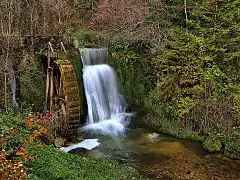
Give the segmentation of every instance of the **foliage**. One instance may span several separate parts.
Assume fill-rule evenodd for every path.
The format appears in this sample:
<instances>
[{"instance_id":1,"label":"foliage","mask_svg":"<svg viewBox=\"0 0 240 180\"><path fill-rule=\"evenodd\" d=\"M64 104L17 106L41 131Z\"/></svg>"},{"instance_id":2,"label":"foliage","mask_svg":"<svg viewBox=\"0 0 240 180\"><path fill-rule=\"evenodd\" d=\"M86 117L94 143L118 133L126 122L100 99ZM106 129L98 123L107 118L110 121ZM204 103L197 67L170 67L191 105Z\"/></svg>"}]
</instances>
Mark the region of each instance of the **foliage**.
<instances>
[{"instance_id":1,"label":"foliage","mask_svg":"<svg viewBox=\"0 0 240 180\"><path fill-rule=\"evenodd\" d=\"M150 72L150 64L148 64L147 60L144 61L145 58L141 52L141 49L144 50L145 47L137 47L138 48L142 48L137 50L140 52L136 52L136 46L137 42L136 44L125 41L118 40L113 42L109 44L109 49L111 54L111 58L110 63L113 64L116 69L119 79L119 83L124 94L127 98L128 102L130 102L133 107L134 103L136 105L141 105L145 102L145 98L149 88L147 89L149 86L150 79L148 75L146 74Z\"/></svg>"},{"instance_id":2,"label":"foliage","mask_svg":"<svg viewBox=\"0 0 240 180\"><path fill-rule=\"evenodd\" d=\"M44 79L44 71L41 64L40 65L40 60L35 56L26 55L24 62L21 65L20 74L21 90L21 94L22 108L24 109L29 108L33 110L42 110L42 108L44 104L45 91L44 86L45 88Z\"/></svg>"},{"instance_id":3,"label":"foliage","mask_svg":"<svg viewBox=\"0 0 240 180\"><path fill-rule=\"evenodd\" d=\"M28 177L30 179L104 179L142 179L137 170L131 167L118 164L117 162L103 159L93 159L89 157L72 155L60 151L52 146L47 146L42 143L46 143L46 137L49 130L44 128L50 124L48 122L52 120L52 116L48 113L43 115L39 113L33 114L28 114L25 119L21 114L16 113L9 109L7 112L2 112L0 117L1 131L1 136L0 141L1 145L0 162L0 179L24 179ZM31 167L31 173L29 170Z\"/></svg>"},{"instance_id":4,"label":"foliage","mask_svg":"<svg viewBox=\"0 0 240 180\"><path fill-rule=\"evenodd\" d=\"M28 114L25 119L22 114L15 112L11 109L7 109L7 111L1 112L0 119L0 152L1 150L0 157L0 179L25 179L28 173L28 168L22 165L34 157L29 156L29 152L25 149L32 143L37 144L40 148L44 143L48 143L50 142L49 138L53 136L47 128L51 128L50 123L53 117L48 113L43 115L39 113L35 114L37 115Z\"/></svg>"},{"instance_id":5,"label":"foliage","mask_svg":"<svg viewBox=\"0 0 240 180\"><path fill-rule=\"evenodd\" d=\"M0 150L4 150L7 151L13 148L13 147L18 148L19 148L24 144L26 139L27 139L29 132L29 131L25 129L24 120L22 119L24 119L22 115L18 113L14 113L12 109L8 109L7 111L3 112L1 112L0 119L0 129L1 141L2 147L0 147Z\"/></svg>"},{"instance_id":6,"label":"foliage","mask_svg":"<svg viewBox=\"0 0 240 180\"><path fill-rule=\"evenodd\" d=\"M29 133L29 131L25 129L24 124L24 119L21 114L15 113L10 109L6 109L8 110L4 112L1 112L0 119L0 174L0 179L25 179L27 175L28 169L23 165L23 161L25 161L29 158L28 153L25 149L24 146L26 145Z\"/></svg>"},{"instance_id":7,"label":"foliage","mask_svg":"<svg viewBox=\"0 0 240 180\"><path fill-rule=\"evenodd\" d=\"M230 157L232 158L239 159L240 159L240 132L233 132L233 133L227 136L223 141L224 146L225 146L224 150L224 154L225 154Z\"/></svg>"},{"instance_id":8,"label":"foliage","mask_svg":"<svg viewBox=\"0 0 240 180\"><path fill-rule=\"evenodd\" d=\"M22 163L23 162L18 162L10 160L7 159L6 152L2 152L0 155L0 179L5 179L18 180L22 180L26 179L28 170Z\"/></svg>"},{"instance_id":9,"label":"foliage","mask_svg":"<svg viewBox=\"0 0 240 180\"><path fill-rule=\"evenodd\" d=\"M121 165L113 161L101 159L95 159L88 157L83 156L79 156L62 152L58 150L51 146L37 147L39 146L29 146L28 149L32 157L33 156L37 155L37 158L31 160L31 161L27 162L27 166L32 169L30 176L30 179L50 179L54 180L59 179L88 179L95 180L93 179L99 180L98 179L102 180L109 179L141 179L141 177L138 173L134 168Z\"/></svg>"},{"instance_id":10,"label":"foliage","mask_svg":"<svg viewBox=\"0 0 240 180\"><path fill-rule=\"evenodd\" d=\"M26 116L25 121L25 125L26 127L30 132L28 139L29 143L32 143L39 139L41 139L43 143L49 143L53 141L54 135L56 136L56 132L59 127L59 123L55 121L51 114L48 112L47 112L43 114L39 113L37 113L34 115L30 113Z\"/></svg>"},{"instance_id":11,"label":"foliage","mask_svg":"<svg viewBox=\"0 0 240 180\"><path fill-rule=\"evenodd\" d=\"M239 19L236 15L239 3L236 1L229 2L217 1L204 1L203 3L189 4L195 7L189 12L186 27L180 26L175 22L174 18L169 19L175 32L171 34L165 44L156 45L154 48L153 60L157 68L156 75L158 78L155 90L153 92L153 102L163 103L170 107L176 108L175 114L181 124L196 131L204 131L204 133L210 132L214 129L218 132L227 134L231 131L233 126L238 123L236 108L236 96L238 89L238 81L236 77L239 76L237 60L238 59L236 55L240 49L238 48L239 36L239 28L237 28ZM177 3L171 6L180 6ZM228 20L231 16L231 21Z\"/></svg>"},{"instance_id":12,"label":"foliage","mask_svg":"<svg viewBox=\"0 0 240 180\"><path fill-rule=\"evenodd\" d=\"M102 43L102 38L100 34L97 32L90 30L86 28L79 28L75 30L68 34L69 37L72 37L77 40L78 44L77 45L78 48L93 48L101 47L103 42Z\"/></svg>"},{"instance_id":13,"label":"foliage","mask_svg":"<svg viewBox=\"0 0 240 180\"><path fill-rule=\"evenodd\" d=\"M217 152L221 150L222 146L222 144L217 135L210 135L210 136L206 138L203 142L203 147L210 152L214 152L218 151Z\"/></svg>"},{"instance_id":14,"label":"foliage","mask_svg":"<svg viewBox=\"0 0 240 180\"><path fill-rule=\"evenodd\" d=\"M219 151L222 147L228 151L231 149L238 154L238 149L239 141L235 138L231 138L233 133L238 133L240 125L239 112L239 75L239 55L240 51L239 44L240 31L239 6L239 1L235 0L231 1L224 1L220 0L214 1L188 1L185 8L183 1L149 1L149 14L144 21L151 30L151 37L146 41L114 41L111 45L111 53L113 58L112 62L116 67L123 90L127 97L131 102L139 105L143 108L147 108L151 110L151 114L154 118L149 120L145 120L152 129L164 132L182 138L184 133L189 138L188 133L200 134L207 138L201 140L206 148L210 151ZM142 45L147 48L142 49Z\"/></svg>"}]
</instances>

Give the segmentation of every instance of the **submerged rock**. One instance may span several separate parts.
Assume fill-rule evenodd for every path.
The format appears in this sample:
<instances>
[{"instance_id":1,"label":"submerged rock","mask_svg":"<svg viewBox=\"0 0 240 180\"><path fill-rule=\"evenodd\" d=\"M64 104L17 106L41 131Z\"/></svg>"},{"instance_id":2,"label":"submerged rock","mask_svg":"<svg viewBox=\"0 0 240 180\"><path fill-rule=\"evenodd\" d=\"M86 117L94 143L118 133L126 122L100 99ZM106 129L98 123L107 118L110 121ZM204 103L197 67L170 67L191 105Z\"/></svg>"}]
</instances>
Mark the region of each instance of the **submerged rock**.
<instances>
[{"instance_id":1,"label":"submerged rock","mask_svg":"<svg viewBox=\"0 0 240 180\"><path fill-rule=\"evenodd\" d=\"M174 156L184 151L185 149L185 148L182 143L176 141L174 142L167 142L161 141L163 142L159 142L154 144L149 145L148 150L149 151L157 154L161 154L169 156Z\"/></svg>"},{"instance_id":2,"label":"submerged rock","mask_svg":"<svg viewBox=\"0 0 240 180\"><path fill-rule=\"evenodd\" d=\"M159 139L159 134L154 132L155 133L150 133L146 134L146 138L151 142L158 141L159 140L158 137Z\"/></svg>"}]
</instances>

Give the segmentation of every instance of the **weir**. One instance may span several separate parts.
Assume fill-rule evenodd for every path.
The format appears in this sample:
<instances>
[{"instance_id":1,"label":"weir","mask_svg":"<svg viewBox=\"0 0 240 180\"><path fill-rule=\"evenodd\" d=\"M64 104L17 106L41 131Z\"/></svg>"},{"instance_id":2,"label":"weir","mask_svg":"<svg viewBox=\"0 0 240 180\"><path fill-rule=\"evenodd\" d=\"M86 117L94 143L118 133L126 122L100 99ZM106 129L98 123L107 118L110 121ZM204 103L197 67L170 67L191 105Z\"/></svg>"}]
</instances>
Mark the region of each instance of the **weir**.
<instances>
[{"instance_id":1,"label":"weir","mask_svg":"<svg viewBox=\"0 0 240 180\"><path fill-rule=\"evenodd\" d=\"M126 107L125 99L120 93L118 86L114 69L107 64L108 60L108 53L107 49L102 48L98 49L89 48L80 49L83 66L83 78L85 94L88 106L87 125L80 129L84 131L88 130L98 132L105 134L122 134L128 121L129 115L125 113Z\"/></svg>"}]
</instances>

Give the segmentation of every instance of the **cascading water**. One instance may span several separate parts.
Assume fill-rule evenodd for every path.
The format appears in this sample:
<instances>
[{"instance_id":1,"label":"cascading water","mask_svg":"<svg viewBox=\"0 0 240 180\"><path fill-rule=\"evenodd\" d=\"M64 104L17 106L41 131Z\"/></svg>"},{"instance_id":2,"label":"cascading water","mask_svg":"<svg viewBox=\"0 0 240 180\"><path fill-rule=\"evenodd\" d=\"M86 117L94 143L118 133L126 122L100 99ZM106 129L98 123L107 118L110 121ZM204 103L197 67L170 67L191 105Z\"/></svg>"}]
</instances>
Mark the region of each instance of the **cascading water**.
<instances>
[{"instance_id":1,"label":"cascading water","mask_svg":"<svg viewBox=\"0 0 240 180\"><path fill-rule=\"evenodd\" d=\"M87 125L82 128L83 131L88 130L97 131L104 134L121 134L125 131L125 126L128 122L129 114L125 113L126 106L124 98L119 92L115 73L112 67L106 64L108 57L108 53L106 49L99 49L85 48L80 50L83 67L83 78L86 98L87 100L88 110Z\"/></svg>"}]
</instances>

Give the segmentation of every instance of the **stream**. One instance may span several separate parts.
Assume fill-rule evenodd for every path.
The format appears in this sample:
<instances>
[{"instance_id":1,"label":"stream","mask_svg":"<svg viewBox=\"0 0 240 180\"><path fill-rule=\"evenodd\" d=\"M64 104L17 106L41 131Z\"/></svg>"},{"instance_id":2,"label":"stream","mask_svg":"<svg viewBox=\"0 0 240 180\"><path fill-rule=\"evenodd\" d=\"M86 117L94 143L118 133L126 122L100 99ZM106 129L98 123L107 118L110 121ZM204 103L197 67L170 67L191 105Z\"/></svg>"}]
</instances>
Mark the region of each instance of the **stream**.
<instances>
[{"instance_id":1,"label":"stream","mask_svg":"<svg viewBox=\"0 0 240 180\"><path fill-rule=\"evenodd\" d=\"M168 180L172 179L181 180L185 179L202 180L240 180L240 161L227 158L217 154L211 154L203 150L200 144L195 142L173 138L165 135L147 131L147 130L140 128L135 129L128 129L124 135L120 136L110 136L95 134L91 134L85 133L85 138L98 138L99 146L93 150L89 151L82 149L77 149L70 151L70 153L79 154L86 154L95 158L102 157L119 161L138 168L145 177L151 179L159 179Z\"/></svg>"}]
</instances>

